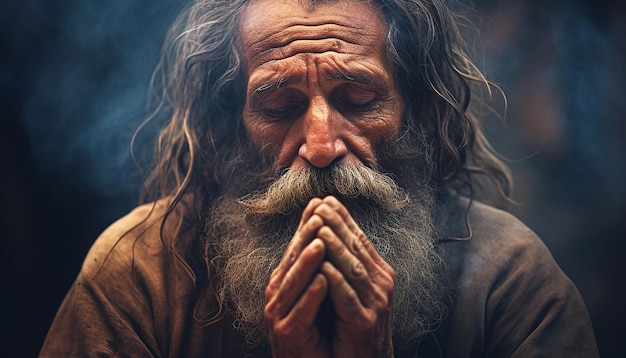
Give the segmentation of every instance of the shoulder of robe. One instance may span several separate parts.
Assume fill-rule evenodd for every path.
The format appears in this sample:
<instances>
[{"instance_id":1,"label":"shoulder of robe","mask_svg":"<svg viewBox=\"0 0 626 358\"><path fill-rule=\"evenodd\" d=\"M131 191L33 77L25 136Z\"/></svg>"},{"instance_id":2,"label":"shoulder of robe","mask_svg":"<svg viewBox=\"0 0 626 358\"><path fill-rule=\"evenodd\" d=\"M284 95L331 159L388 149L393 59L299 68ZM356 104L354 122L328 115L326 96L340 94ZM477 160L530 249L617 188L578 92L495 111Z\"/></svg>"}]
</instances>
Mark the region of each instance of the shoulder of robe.
<instances>
[{"instance_id":1,"label":"shoulder of robe","mask_svg":"<svg viewBox=\"0 0 626 358\"><path fill-rule=\"evenodd\" d=\"M137 270L147 266L157 269L169 257L168 251L161 240L160 234L163 216L167 210L168 201L164 199L137 207L105 229L92 245L83 263L81 273L84 278L93 278L102 272L119 271L133 270L138 274Z\"/></svg>"},{"instance_id":2,"label":"shoulder of robe","mask_svg":"<svg viewBox=\"0 0 626 358\"><path fill-rule=\"evenodd\" d=\"M459 257L466 257L465 264L470 266L479 265L487 260L494 264L500 261L504 266L512 259L521 259L525 257L544 258L552 260L551 255L545 245L532 229L528 227L512 214L477 201L470 202L466 197L453 197L448 200L447 207L447 227L449 227L449 237L443 240L445 249L452 255ZM466 261L468 259L473 262Z\"/></svg>"},{"instance_id":3,"label":"shoulder of robe","mask_svg":"<svg viewBox=\"0 0 626 358\"><path fill-rule=\"evenodd\" d=\"M471 201L465 197L459 196L451 196L446 202L445 225L447 229L446 235L442 241L462 241L475 242L480 241L480 244L489 246L494 245L500 246L503 242L512 243L511 241L532 242L539 239L535 233L515 216L505 211L475 200Z\"/></svg>"},{"instance_id":4,"label":"shoulder of robe","mask_svg":"<svg viewBox=\"0 0 626 358\"><path fill-rule=\"evenodd\" d=\"M449 234L442 239L452 300L448 323L445 330L450 350L447 356L464 356L469 346L476 352L475 356L597 356L591 325L583 300L573 283L562 271L541 239L527 226L511 214L479 202L460 197L449 197L446 203L446 224Z\"/></svg>"}]
</instances>

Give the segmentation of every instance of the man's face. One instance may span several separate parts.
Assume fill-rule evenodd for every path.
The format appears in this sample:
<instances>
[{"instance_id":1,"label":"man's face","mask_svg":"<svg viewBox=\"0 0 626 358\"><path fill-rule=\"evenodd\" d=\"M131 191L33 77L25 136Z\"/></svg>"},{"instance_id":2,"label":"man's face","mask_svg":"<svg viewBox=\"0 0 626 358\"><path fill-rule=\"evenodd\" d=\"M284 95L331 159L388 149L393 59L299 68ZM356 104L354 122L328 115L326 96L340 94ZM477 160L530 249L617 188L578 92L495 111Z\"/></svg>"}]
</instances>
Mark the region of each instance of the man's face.
<instances>
[{"instance_id":1,"label":"man's face","mask_svg":"<svg viewBox=\"0 0 626 358\"><path fill-rule=\"evenodd\" d=\"M271 270L275 269L299 227L302 211L312 198L333 195L342 202L384 260L395 269L398 291L394 293L395 334L410 342L432 317L437 317L439 284L435 278L438 264L434 243L436 233L432 213L437 212L434 191L429 185L427 163L431 161L427 143L420 137L398 136L404 106L385 49L386 26L381 14L368 4L345 1L325 2L308 8L296 0L249 0L240 22L243 67L247 78L246 101L243 112L243 120L251 141L241 147L226 174L223 200L217 200L207 216L207 235L218 240L209 240L218 257L227 259L221 274L225 291L234 304L237 323L249 337L263 337L265 292ZM407 148L416 155L407 156ZM382 172L394 172L393 178ZM262 152L262 161L255 155Z\"/></svg>"},{"instance_id":2,"label":"man's face","mask_svg":"<svg viewBox=\"0 0 626 358\"><path fill-rule=\"evenodd\" d=\"M251 140L264 154L276 160L276 169L314 167L323 168L339 160L349 163L377 164L374 148L396 134L404 108L384 48L386 26L380 14L370 4L341 1L319 4L308 8L295 1L269 0L253 0L248 5L241 21L243 57L247 70L246 102L243 113L244 123Z\"/></svg>"}]
</instances>

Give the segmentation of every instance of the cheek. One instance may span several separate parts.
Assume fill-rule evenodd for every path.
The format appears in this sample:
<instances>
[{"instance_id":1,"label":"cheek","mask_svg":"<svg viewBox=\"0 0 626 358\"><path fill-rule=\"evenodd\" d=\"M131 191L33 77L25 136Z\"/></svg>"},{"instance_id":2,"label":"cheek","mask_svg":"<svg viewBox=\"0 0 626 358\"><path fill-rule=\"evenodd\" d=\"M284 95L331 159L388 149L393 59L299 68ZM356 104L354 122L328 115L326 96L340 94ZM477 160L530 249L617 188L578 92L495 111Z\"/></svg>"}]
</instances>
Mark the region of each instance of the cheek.
<instances>
[{"instance_id":1,"label":"cheek","mask_svg":"<svg viewBox=\"0 0 626 358\"><path fill-rule=\"evenodd\" d=\"M364 159L367 158L379 159L377 153L380 146L392 140L396 137L397 131L394 126L380 125L373 126L365 130L361 130L359 136L354 136L348 145L351 147L351 151L355 152L360 157Z\"/></svg>"}]
</instances>

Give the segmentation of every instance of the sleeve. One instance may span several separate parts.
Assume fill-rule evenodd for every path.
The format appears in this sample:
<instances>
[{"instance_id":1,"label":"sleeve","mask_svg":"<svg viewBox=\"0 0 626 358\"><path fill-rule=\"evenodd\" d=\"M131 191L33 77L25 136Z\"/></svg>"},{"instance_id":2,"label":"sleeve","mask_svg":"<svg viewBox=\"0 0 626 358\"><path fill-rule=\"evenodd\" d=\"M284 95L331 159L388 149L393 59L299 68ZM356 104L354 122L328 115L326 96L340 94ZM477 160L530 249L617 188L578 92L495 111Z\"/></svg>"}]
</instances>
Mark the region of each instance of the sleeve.
<instances>
[{"instance_id":1,"label":"sleeve","mask_svg":"<svg viewBox=\"0 0 626 358\"><path fill-rule=\"evenodd\" d=\"M159 357L160 355L153 335L149 334L150 324L145 319L139 320L131 317L151 317L147 312L143 312L138 301L138 297L126 297L129 292L119 291L112 297L104 293L99 282L91 280L81 273L77 278L64 300L55 318L42 347L39 357ZM120 305L121 302L134 302L134 307L129 308L127 304Z\"/></svg>"},{"instance_id":2,"label":"sleeve","mask_svg":"<svg viewBox=\"0 0 626 358\"><path fill-rule=\"evenodd\" d=\"M535 233L510 214L475 202L468 216L472 232L468 239L445 241L443 248L449 282L449 313L435 336L444 357L598 357L597 345L590 318L583 300L578 290L560 268L545 245Z\"/></svg>"},{"instance_id":3,"label":"sleeve","mask_svg":"<svg viewBox=\"0 0 626 358\"><path fill-rule=\"evenodd\" d=\"M510 247L504 247L505 251L509 251L508 260L501 263L499 273L494 276L493 284L487 299L485 330L486 356L493 357L597 357L598 353L591 322L582 297L574 285L558 266L547 249L534 234L530 233L517 240L513 240Z\"/></svg>"},{"instance_id":4,"label":"sleeve","mask_svg":"<svg viewBox=\"0 0 626 358\"><path fill-rule=\"evenodd\" d=\"M158 326L154 312L161 306L163 289L160 264L162 255L155 253L146 254L150 249L144 243L137 240L137 235L129 233L131 228L146 217L146 209L137 209L129 215L109 227L94 243L85 259L81 270L57 312L40 351L40 357L157 357L162 356L157 337Z\"/></svg>"}]
</instances>

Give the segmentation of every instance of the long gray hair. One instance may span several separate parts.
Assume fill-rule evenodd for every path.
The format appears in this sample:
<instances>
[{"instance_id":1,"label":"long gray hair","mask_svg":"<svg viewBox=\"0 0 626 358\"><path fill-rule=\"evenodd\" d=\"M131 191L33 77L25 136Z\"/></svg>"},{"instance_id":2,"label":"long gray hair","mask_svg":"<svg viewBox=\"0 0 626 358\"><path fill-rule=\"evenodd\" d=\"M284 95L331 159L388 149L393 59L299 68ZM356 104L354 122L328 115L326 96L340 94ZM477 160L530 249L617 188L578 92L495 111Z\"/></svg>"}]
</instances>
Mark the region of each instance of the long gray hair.
<instances>
[{"instance_id":1,"label":"long gray hair","mask_svg":"<svg viewBox=\"0 0 626 358\"><path fill-rule=\"evenodd\" d=\"M169 32L153 82L158 99L157 109L148 121L165 121L156 149L156 163L146 183L146 200L168 197L173 199L162 222L163 229L167 220L174 230L162 230L163 242L195 278L193 231L188 234L182 232L184 219L198 217L221 193L248 142L241 118L245 97L245 80L239 48L239 18L248 0L197 0L181 14ZM471 193L477 176L487 177L506 199L512 190L512 181L509 169L499 158L488 142L474 113L482 102L479 95L496 87L485 78L470 59L458 23L458 18L442 0L375 0L370 3L379 8L387 23L386 50L394 66L396 79L400 86L408 112L401 133L403 137L426 138L432 151L432 185L439 188L449 186ZM409 144L399 154L409 158L415 154ZM191 202L181 203L184 197ZM169 215L175 211L182 215Z\"/></svg>"}]
</instances>

